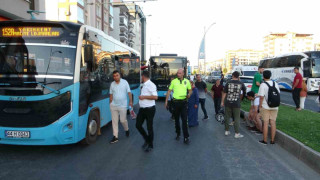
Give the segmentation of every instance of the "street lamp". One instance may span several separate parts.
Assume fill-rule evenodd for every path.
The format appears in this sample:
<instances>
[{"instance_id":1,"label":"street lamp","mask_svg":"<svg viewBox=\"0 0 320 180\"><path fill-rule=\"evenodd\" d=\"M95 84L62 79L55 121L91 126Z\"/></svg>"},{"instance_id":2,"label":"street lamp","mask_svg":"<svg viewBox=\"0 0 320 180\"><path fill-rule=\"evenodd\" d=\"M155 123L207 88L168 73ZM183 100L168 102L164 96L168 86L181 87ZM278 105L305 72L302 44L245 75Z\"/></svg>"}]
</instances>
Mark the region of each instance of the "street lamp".
<instances>
[{"instance_id":1,"label":"street lamp","mask_svg":"<svg viewBox=\"0 0 320 180\"><path fill-rule=\"evenodd\" d=\"M200 56L200 51L202 43L205 39L206 34L212 26L216 24L216 22L213 22L207 29L207 31L205 27L204 29L204 34L200 44L198 55L198 63L199 75L201 71L199 70L201 70L200 67L200 59L199 54ZM206 72L205 61L206 56L204 53L204 72ZM203 47L205 48L205 46ZM205 49L203 50L205 51Z\"/></svg>"}]
</instances>

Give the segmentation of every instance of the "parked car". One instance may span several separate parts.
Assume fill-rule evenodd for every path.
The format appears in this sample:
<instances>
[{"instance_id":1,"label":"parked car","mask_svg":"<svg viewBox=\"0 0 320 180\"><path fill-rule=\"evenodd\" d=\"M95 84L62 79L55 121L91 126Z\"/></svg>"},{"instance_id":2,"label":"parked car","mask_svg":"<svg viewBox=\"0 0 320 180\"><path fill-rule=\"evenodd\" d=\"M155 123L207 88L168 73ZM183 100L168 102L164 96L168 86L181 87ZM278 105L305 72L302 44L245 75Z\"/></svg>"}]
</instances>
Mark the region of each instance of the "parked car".
<instances>
[{"instance_id":1,"label":"parked car","mask_svg":"<svg viewBox=\"0 0 320 180\"><path fill-rule=\"evenodd\" d=\"M254 78L250 76L240 76L240 80L246 87L247 88L247 92L251 91L253 80Z\"/></svg>"}]
</instances>

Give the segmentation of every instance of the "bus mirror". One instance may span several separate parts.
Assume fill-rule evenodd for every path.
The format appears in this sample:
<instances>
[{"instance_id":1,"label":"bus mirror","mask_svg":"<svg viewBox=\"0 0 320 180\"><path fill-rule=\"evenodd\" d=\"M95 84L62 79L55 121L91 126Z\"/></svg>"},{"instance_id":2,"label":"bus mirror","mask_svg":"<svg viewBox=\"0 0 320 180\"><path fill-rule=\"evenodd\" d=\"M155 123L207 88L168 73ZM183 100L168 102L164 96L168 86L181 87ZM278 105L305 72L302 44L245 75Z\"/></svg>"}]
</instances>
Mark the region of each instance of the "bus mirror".
<instances>
[{"instance_id":1,"label":"bus mirror","mask_svg":"<svg viewBox=\"0 0 320 180\"><path fill-rule=\"evenodd\" d=\"M84 59L86 63L92 63L93 61L93 46L91 45L84 45Z\"/></svg>"}]
</instances>

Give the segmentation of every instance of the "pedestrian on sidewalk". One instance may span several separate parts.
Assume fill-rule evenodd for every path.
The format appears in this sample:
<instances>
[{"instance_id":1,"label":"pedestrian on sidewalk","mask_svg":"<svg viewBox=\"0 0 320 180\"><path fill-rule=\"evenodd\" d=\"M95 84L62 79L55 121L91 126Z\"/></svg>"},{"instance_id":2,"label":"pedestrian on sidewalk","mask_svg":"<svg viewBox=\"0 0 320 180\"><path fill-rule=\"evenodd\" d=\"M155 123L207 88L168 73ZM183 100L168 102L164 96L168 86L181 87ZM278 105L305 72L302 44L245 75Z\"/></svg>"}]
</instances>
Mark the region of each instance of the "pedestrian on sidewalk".
<instances>
[{"instance_id":1,"label":"pedestrian on sidewalk","mask_svg":"<svg viewBox=\"0 0 320 180\"><path fill-rule=\"evenodd\" d=\"M198 90L195 86L194 82L192 81L190 81L192 89L192 93L189 99L188 100L188 123L189 127L199 126L198 119L198 113L199 99Z\"/></svg>"},{"instance_id":2,"label":"pedestrian on sidewalk","mask_svg":"<svg viewBox=\"0 0 320 180\"><path fill-rule=\"evenodd\" d=\"M224 92L222 96L221 107L225 106L225 134L226 136L230 135L229 126L229 121L233 114L233 118L235 122L234 124L235 134L234 138L242 138L243 136L239 131L240 121L240 117L241 97L241 91L242 91L244 95L246 92L246 88L244 84L239 79L239 75L240 75L238 71L236 71L232 73L232 79L228 82L226 84L224 88Z\"/></svg>"},{"instance_id":3,"label":"pedestrian on sidewalk","mask_svg":"<svg viewBox=\"0 0 320 180\"><path fill-rule=\"evenodd\" d=\"M205 107L205 103L207 90L207 86L205 82L203 81L202 80L200 74L197 74L196 77L197 81L195 82L195 86L197 87L199 95L199 101L201 105L201 108L204 114L204 116L203 120L208 120L209 118L207 114L206 108Z\"/></svg>"},{"instance_id":4,"label":"pedestrian on sidewalk","mask_svg":"<svg viewBox=\"0 0 320 180\"><path fill-rule=\"evenodd\" d=\"M153 147L153 141L154 137L153 126L153 119L156 111L155 102L158 98L157 89L155 84L150 80L150 76L148 71L143 71L142 74L142 80L143 84L141 90L141 94L139 97L139 104L140 106L136 122L136 127L137 129L143 137L145 142L142 147L146 152L152 151ZM146 132L143 127L143 124L146 119L148 134Z\"/></svg>"},{"instance_id":5,"label":"pedestrian on sidewalk","mask_svg":"<svg viewBox=\"0 0 320 180\"><path fill-rule=\"evenodd\" d=\"M111 83L110 90L110 108L112 117L113 137L111 141L109 142L112 144L118 142L118 128L119 118L120 116L120 121L126 133L126 136L129 137L129 131L127 117L127 94L129 97L129 106L133 107L131 91L128 83L126 80L122 79L118 70L114 70L116 71L113 71L113 77L114 81Z\"/></svg>"},{"instance_id":6,"label":"pedestrian on sidewalk","mask_svg":"<svg viewBox=\"0 0 320 180\"><path fill-rule=\"evenodd\" d=\"M268 126L270 123L271 127L271 139L270 144L274 144L275 142L276 126L276 120L278 112L278 107L270 107L267 102L271 102L271 100L269 96L269 89L272 88L276 90L278 94L280 94L280 90L278 84L270 79L271 77L271 71L267 70L263 72L263 75L264 83L262 83L259 89L258 96L260 96L259 108L263 121L263 140L259 141L262 145L267 145L268 131Z\"/></svg>"},{"instance_id":7,"label":"pedestrian on sidewalk","mask_svg":"<svg viewBox=\"0 0 320 180\"><path fill-rule=\"evenodd\" d=\"M188 79L184 78L184 69L180 68L177 73L177 78L174 79L171 83L169 87L169 89L166 95L165 105L166 109L168 105L168 98L172 90L173 92L173 103L174 109L175 125L176 131L177 137L176 135L176 140L179 140L181 134L180 123L179 119L181 116L183 134L184 136L184 142L185 144L189 144L189 135L188 130L187 113L188 99L191 95L192 94L192 90L190 82Z\"/></svg>"},{"instance_id":8,"label":"pedestrian on sidewalk","mask_svg":"<svg viewBox=\"0 0 320 180\"><path fill-rule=\"evenodd\" d=\"M308 92L306 84L304 80L302 82L302 87L300 93L300 108L303 109L304 109L306 97L307 97L307 92Z\"/></svg>"},{"instance_id":9,"label":"pedestrian on sidewalk","mask_svg":"<svg viewBox=\"0 0 320 180\"><path fill-rule=\"evenodd\" d=\"M292 86L292 95L294 102L296 106L296 111L301 111L300 104L300 92L302 88L302 84L303 78L301 74L299 72L299 67L295 67L294 69L294 73L296 74L294 78L294 80Z\"/></svg>"},{"instance_id":10,"label":"pedestrian on sidewalk","mask_svg":"<svg viewBox=\"0 0 320 180\"><path fill-rule=\"evenodd\" d=\"M261 73L262 74L264 70L264 68L260 66L258 67L258 71L255 73L253 81L251 90L256 94L258 93L260 85L262 82L262 77Z\"/></svg>"},{"instance_id":11,"label":"pedestrian on sidewalk","mask_svg":"<svg viewBox=\"0 0 320 180\"><path fill-rule=\"evenodd\" d=\"M212 87L211 90L211 95L214 102L215 114L216 115L218 114L221 108L221 101L223 89L223 85L222 85L220 80L218 79Z\"/></svg>"}]
</instances>

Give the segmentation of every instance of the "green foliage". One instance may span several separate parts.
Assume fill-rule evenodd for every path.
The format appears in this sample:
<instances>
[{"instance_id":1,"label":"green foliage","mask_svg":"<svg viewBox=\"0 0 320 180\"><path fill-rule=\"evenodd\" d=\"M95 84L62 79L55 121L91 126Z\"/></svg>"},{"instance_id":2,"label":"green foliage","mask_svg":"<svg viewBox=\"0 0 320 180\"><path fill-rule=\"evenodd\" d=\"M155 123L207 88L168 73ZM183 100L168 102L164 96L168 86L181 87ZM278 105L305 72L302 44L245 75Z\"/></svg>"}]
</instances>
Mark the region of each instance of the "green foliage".
<instances>
[{"instance_id":1,"label":"green foliage","mask_svg":"<svg viewBox=\"0 0 320 180\"><path fill-rule=\"evenodd\" d=\"M319 113L307 110L303 110L299 112L295 111L295 108L290 106L280 105L277 120L277 128L283 132L293 137L298 140L304 144L317 151L320 152L320 115ZM244 100L241 105L241 108L247 112L250 108L250 103L248 100Z\"/></svg>"}]
</instances>

